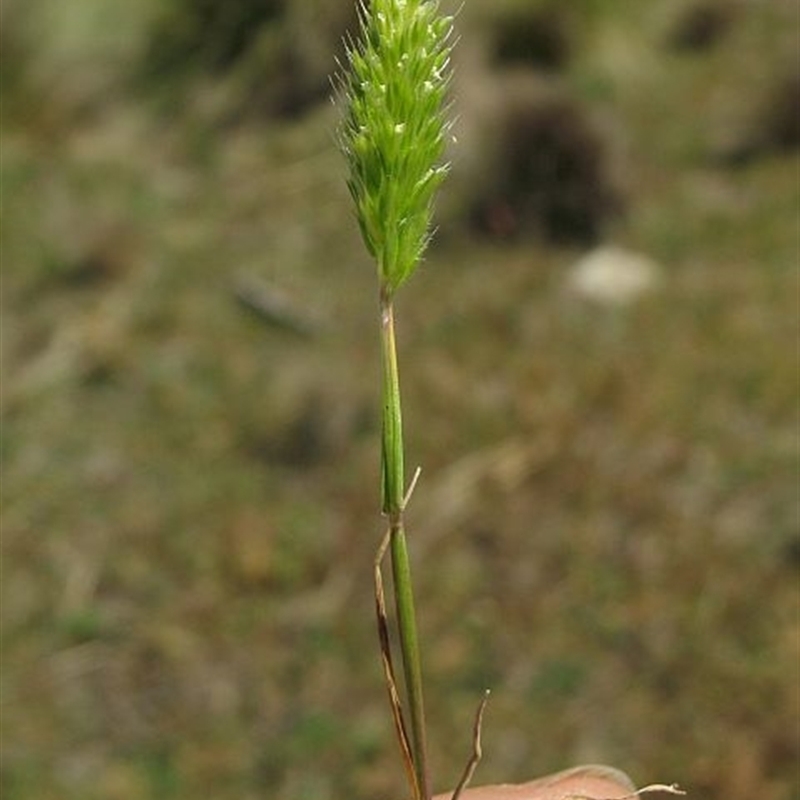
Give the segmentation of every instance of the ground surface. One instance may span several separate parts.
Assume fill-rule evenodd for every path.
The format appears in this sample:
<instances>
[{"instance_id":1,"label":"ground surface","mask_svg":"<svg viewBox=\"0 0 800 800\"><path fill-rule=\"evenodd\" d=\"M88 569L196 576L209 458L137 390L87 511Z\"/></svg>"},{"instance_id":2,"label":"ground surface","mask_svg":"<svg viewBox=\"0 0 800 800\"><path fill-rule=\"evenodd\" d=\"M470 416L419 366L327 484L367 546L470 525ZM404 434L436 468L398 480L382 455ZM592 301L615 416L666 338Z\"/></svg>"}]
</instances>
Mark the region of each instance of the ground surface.
<instances>
[{"instance_id":1,"label":"ground surface","mask_svg":"<svg viewBox=\"0 0 800 800\"><path fill-rule=\"evenodd\" d=\"M3 557L2 794L9 800L59 800L389 798L404 791L381 680L372 617L370 563L378 539L375 281L358 239L331 134L337 116L325 99L287 118L234 102L244 77L193 72L174 88L140 68L154 11L147 3L4 3L3 82ZM650 256L664 268L658 289L624 309L579 300L565 288L578 247L482 237L448 224L398 306L409 462L424 469L409 515L429 705L431 753L437 789L454 783L467 754L472 712L484 686L494 689L485 724L482 783L524 779L582 761L607 761L640 782L677 780L703 800L786 800L797 795L798 700L797 361L798 153L758 132L759 107L796 61L797 19L791 3L741 2L718 40L691 50L674 31L683 3L576 4L574 52L558 77L572 95L614 121L627 206L607 237ZM310 336L268 325L235 300L242 278L279 289Z\"/></svg>"}]
</instances>

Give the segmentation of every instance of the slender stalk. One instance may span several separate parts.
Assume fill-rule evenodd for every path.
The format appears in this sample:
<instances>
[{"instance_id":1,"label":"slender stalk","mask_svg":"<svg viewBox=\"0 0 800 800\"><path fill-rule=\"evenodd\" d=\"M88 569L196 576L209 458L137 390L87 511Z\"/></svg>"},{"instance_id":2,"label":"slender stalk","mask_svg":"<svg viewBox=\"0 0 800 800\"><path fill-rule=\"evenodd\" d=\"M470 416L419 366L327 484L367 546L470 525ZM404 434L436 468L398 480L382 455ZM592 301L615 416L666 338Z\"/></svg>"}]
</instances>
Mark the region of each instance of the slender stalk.
<instances>
[{"instance_id":1,"label":"slender stalk","mask_svg":"<svg viewBox=\"0 0 800 800\"><path fill-rule=\"evenodd\" d=\"M401 522L391 526L391 549L393 580L395 587L395 598L401 653L406 684L406 691L411 720L412 745L414 756L414 767L423 800L431 800L428 777L426 733L422 687L422 680L414 605L408 555L404 530Z\"/></svg>"},{"instance_id":2,"label":"slender stalk","mask_svg":"<svg viewBox=\"0 0 800 800\"><path fill-rule=\"evenodd\" d=\"M396 614L405 681L407 706L411 720L411 733L414 768L421 797L429 800L430 794L427 770L427 752L421 668L410 568L403 519L405 484L401 408L392 299L388 292L381 293L382 406L383 410L382 442L383 510L389 519L390 543Z\"/></svg>"},{"instance_id":3,"label":"slender stalk","mask_svg":"<svg viewBox=\"0 0 800 800\"><path fill-rule=\"evenodd\" d=\"M405 489L404 466L404 453L399 378L397 361L392 296L387 292L382 290L380 301L381 327L382 383L382 505L384 514L391 518L402 514Z\"/></svg>"}]
</instances>

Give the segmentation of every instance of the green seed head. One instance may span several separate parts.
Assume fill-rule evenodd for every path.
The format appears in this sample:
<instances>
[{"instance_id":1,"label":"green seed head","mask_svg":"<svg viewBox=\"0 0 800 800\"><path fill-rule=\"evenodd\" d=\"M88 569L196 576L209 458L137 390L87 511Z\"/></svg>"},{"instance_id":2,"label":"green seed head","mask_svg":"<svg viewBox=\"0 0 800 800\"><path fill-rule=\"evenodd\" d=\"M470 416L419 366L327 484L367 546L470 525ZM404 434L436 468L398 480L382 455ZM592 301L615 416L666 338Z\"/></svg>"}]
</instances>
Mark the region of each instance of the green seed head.
<instances>
[{"instance_id":1,"label":"green seed head","mask_svg":"<svg viewBox=\"0 0 800 800\"><path fill-rule=\"evenodd\" d=\"M360 5L360 41L347 45L349 72L341 78L341 95L347 104L339 139L349 167L348 187L355 203L358 222L368 251L376 258L382 289L391 296L414 270L429 241L434 193L449 169L441 160L450 123L446 118L444 101L450 77L449 63L452 33L452 17L440 15L438 0L375 0Z\"/></svg>"}]
</instances>

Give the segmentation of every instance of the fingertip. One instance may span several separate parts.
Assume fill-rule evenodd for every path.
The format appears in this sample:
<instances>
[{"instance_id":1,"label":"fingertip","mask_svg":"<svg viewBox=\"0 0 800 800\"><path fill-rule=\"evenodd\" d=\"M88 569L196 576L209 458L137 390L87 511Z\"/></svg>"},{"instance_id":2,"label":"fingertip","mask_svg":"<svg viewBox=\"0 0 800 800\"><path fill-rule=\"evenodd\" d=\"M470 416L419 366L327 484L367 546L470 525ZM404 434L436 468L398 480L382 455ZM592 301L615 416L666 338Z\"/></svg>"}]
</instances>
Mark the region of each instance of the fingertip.
<instances>
[{"instance_id":1,"label":"fingertip","mask_svg":"<svg viewBox=\"0 0 800 800\"><path fill-rule=\"evenodd\" d=\"M589 764L571 768L555 774L543 780L552 780L553 784L574 780L596 780L605 781L612 784L616 784L630 792L634 792L636 788L631 778L624 772L616 768L601 764Z\"/></svg>"},{"instance_id":2,"label":"fingertip","mask_svg":"<svg viewBox=\"0 0 800 800\"><path fill-rule=\"evenodd\" d=\"M564 800L570 798L609 800L630 796L635 790L635 786L627 774L615 768L599 764L590 764L575 767L525 783L484 786L465 790L462 796L463 800ZM433 800L449 800L450 794L437 795Z\"/></svg>"}]
</instances>

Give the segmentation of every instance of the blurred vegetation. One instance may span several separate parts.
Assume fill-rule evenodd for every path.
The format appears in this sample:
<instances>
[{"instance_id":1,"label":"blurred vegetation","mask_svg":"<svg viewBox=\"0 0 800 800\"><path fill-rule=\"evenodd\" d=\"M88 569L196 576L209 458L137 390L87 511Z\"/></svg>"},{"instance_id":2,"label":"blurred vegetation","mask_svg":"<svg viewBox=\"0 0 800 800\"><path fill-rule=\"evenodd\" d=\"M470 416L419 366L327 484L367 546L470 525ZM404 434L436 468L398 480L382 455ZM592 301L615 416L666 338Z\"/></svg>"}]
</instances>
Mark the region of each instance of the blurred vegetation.
<instances>
[{"instance_id":1,"label":"blurred vegetation","mask_svg":"<svg viewBox=\"0 0 800 800\"><path fill-rule=\"evenodd\" d=\"M2 795L8 800L401 797L403 784L381 680L372 615L370 566L378 536L375 279L356 232L332 135L337 116L324 88L351 7L344 3L221 3L5 2L2 29L3 356ZM797 293L797 141L796 12L789 0L736 4L729 16L680 0L572 5L474 0L463 8L456 102L463 132L437 243L403 297L400 339L410 461L425 469L408 515L425 660L436 787L452 785L467 754L472 713L482 688L492 687L479 781L514 781L590 759L611 762L641 782L675 779L706 800L783 800L797 796L798 699ZM548 235L539 188L509 183L517 171L545 181L540 163L518 161L529 139L561 148L537 133L535 111L484 150L494 161L459 179L485 152L469 135L479 91L500 102L521 70L547 83L546 96L601 123L570 139L587 160L586 201L612 184L620 200L612 217L601 213L591 235L647 253L664 267L659 289L628 306L606 307L571 295L566 280L587 236ZM485 209L484 225L458 209ZM531 30L531 59L519 36ZM473 176L505 175L492 185Z\"/></svg>"},{"instance_id":2,"label":"blurred vegetation","mask_svg":"<svg viewBox=\"0 0 800 800\"><path fill-rule=\"evenodd\" d=\"M270 23L280 21L286 12L287 0L259 0L239 0L222 4L204 0L174 0L166 5L162 15L154 29L149 44L146 63L155 74L169 73L193 63L214 71L222 71L228 68L252 46L260 31Z\"/></svg>"}]
</instances>

